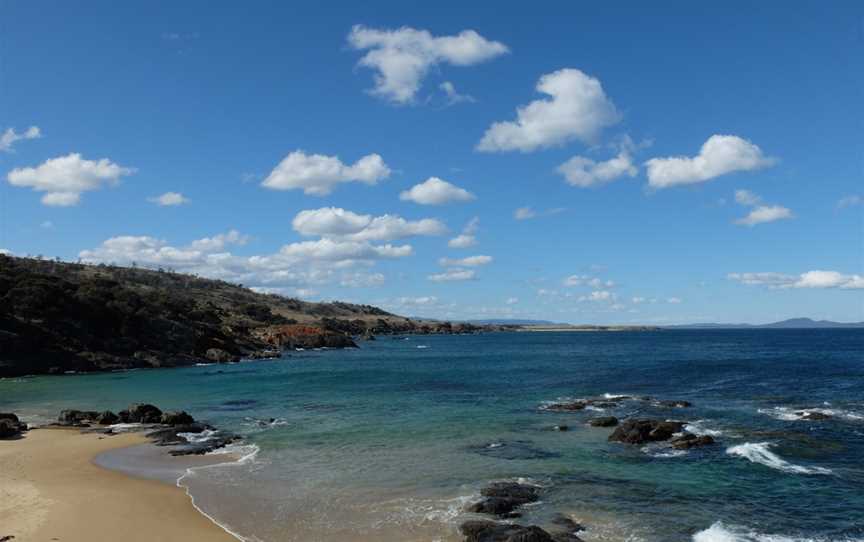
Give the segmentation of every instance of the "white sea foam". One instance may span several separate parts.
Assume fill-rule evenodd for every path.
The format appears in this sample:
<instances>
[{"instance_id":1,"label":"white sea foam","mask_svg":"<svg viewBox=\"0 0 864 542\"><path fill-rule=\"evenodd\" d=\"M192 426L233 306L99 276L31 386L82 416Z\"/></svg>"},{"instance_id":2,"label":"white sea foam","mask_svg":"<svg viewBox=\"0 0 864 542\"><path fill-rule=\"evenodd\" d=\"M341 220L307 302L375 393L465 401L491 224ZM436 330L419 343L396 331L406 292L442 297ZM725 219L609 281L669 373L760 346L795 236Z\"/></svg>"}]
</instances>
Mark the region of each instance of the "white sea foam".
<instances>
[{"instance_id":1,"label":"white sea foam","mask_svg":"<svg viewBox=\"0 0 864 542\"><path fill-rule=\"evenodd\" d=\"M149 427L140 423L119 423L108 426L111 431L115 433L134 432L140 431L143 427Z\"/></svg>"},{"instance_id":2,"label":"white sea foam","mask_svg":"<svg viewBox=\"0 0 864 542\"><path fill-rule=\"evenodd\" d=\"M706 529L695 534L692 538L693 542L862 542L864 539L858 538L831 539L819 537L808 537L804 538L773 534L766 534L760 533L748 528L734 525L729 525L718 521Z\"/></svg>"},{"instance_id":3,"label":"white sea foam","mask_svg":"<svg viewBox=\"0 0 864 542\"><path fill-rule=\"evenodd\" d=\"M864 420L864 413L854 411L835 408L831 408L827 402L825 406L816 408L801 408L779 407L759 409L758 412L775 418L784 421L811 421L806 417L811 414L820 414L842 420L859 422Z\"/></svg>"},{"instance_id":4,"label":"white sea foam","mask_svg":"<svg viewBox=\"0 0 864 542\"><path fill-rule=\"evenodd\" d=\"M427 345L417 345L416 348L419 349L426 349L430 347Z\"/></svg>"},{"instance_id":5,"label":"white sea foam","mask_svg":"<svg viewBox=\"0 0 864 542\"><path fill-rule=\"evenodd\" d=\"M769 442L753 443L749 443L733 446L727 449L726 453L730 455L742 457L754 463L758 463L785 472L799 474L812 474L829 475L834 473L831 470L823 467L808 467L792 464L778 456L769 449L773 444Z\"/></svg>"},{"instance_id":6,"label":"white sea foam","mask_svg":"<svg viewBox=\"0 0 864 542\"><path fill-rule=\"evenodd\" d=\"M705 426L705 420L698 420L696 421L688 422L684 427L685 430L698 436L709 436L716 437L720 436L724 433L719 430L709 428Z\"/></svg>"},{"instance_id":7,"label":"white sea foam","mask_svg":"<svg viewBox=\"0 0 864 542\"><path fill-rule=\"evenodd\" d=\"M654 458L674 458L683 456L689 453L685 450L680 450L672 448L666 443L652 443L641 448L642 452Z\"/></svg>"}]
</instances>

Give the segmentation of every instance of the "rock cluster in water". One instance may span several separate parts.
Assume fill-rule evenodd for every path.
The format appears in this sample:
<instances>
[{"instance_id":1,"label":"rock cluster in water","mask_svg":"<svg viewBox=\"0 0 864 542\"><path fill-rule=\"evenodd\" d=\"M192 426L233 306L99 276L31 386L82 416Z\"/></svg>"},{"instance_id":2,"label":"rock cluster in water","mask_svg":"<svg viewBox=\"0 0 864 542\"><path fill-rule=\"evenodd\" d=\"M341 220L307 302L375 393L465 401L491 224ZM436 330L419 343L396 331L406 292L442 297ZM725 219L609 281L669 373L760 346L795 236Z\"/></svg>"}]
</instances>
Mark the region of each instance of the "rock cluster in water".
<instances>
[{"instance_id":1,"label":"rock cluster in water","mask_svg":"<svg viewBox=\"0 0 864 542\"><path fill-rule=\"evenodd\" d=\"M158 446L172 446L173 448L169 453L174 456L189 455L200 455L223 447L242 438L236 435L221 432L209 424L196 422L192 416L184 411L163 411L152 404L140 403L131 405L115 414L110 411L86 411L70 409L60 411L57 426L89 428L93 425L108 426L119 423L143 424L149 431L144 435ZM187 435L200 435L208 431L207 438L193 439L191 442ZM113 434L112 428L105 428L102 432Z\"/></svg>"},{"instance_id":2,"label":"rock cluster in water","mask_svg":"<svg viewBox=\"0 0 864 542\"><path fill-rule=\"evenodd\" d=\"M467 520L460 525L460 531L465 537L465 542L581 542L580 538L574 534L583 528L565 516L559 516L554 522L554 527L548 531L535 525L527 526L509 523L500 523L488 520ZM540 498L540 488L533 485L514 482L493 482L481 490L481 500L468 506L467 511L472 513L492 515L501 518L512 518L521 516L517 509L527 504L537 502Z\"/></svg>"},{"instance_id":3,"label":"rock cluster in water","mask_svg":"<svg viewBox=\"0 0 864 542\"><path fill-rule=\"evenodd\" d=\"M13 413L0 413L0 439L14 438L20 436L22 432L28 431L28 427L26 423L20 422L18 416Z\"/></svg>"}]
</instances>

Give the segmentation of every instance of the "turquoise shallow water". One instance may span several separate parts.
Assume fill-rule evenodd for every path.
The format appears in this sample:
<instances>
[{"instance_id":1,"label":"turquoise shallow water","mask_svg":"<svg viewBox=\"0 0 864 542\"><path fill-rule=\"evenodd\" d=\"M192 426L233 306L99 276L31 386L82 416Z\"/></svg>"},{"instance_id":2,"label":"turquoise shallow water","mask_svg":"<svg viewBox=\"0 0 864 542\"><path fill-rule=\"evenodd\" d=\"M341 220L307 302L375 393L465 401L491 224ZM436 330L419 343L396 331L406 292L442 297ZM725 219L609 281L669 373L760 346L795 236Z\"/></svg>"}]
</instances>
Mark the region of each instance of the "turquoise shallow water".
<instances>
[{"instance_id":1,"label":"turquoise shallow water","mask_svg":"<svg viewBox=\"0 0 864 542\"><path fill-rule=\"evenodd\" d=\"M240 464L197 469L183 480L202 509L251 541L454 540L463 508L490 479L525 478L545 487L543 501L527 510L523 521L544 524L556 513L570 514L588 527L585 540L708 541L863 540L864 530L864 332L858 330L714 330L647 333L532 333L389 338L364 343L360 350L297 352L280 360L105 374L0 380L0 409L21 412L30 420L48 419L62 408L119 409L139 400L186 410L218 426L244 434L259 452ZM538 408L547 400L632 393L692 401L694 408L668 409L633 400L604 414L653 416L693 422L692 430L714 433L718 445L677 455L668 449L631 447L605 441L610 430L584 426L584 421L600 412L551 413ZM832 416L826 421L807 421L794 414L804 408ZM570 432L551 431L554 424L569 424Z\"/></svg>"}]
</instances>

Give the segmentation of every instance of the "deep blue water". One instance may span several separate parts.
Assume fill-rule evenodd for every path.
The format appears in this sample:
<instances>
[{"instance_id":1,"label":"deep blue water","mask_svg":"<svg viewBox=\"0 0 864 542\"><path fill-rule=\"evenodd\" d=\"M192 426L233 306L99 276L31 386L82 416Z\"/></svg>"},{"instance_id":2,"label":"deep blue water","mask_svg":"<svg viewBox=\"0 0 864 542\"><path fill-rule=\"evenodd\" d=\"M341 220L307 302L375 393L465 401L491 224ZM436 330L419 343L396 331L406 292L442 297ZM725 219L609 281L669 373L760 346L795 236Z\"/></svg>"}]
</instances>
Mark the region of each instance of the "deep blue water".
<instances>
[{"instance_id":1,"label":"deep blue water","mask_svg":"<svg viewBox=\"0 0 864 542\"><path fill-rule=\"evenodd\" d=\"M735 540L864 540L864 330L682 330L639 333L527 333L389 338L364 343L359 350L290 353L281 360L104 374L0 380L0 409L19 411L34 420L55 415L60 408L117 409L142 400L167 408L182 408L221 427L244 433L261 451L245 464L198 470L185 481L203 508L246 537L264 540L457 540L456 528L464 507L488 480L523 477L545 486L543 501L527 510L523 521L544 524L556 513L566 513L587 525L586 540L704 541ZM606 442L611 429L587 427L583 422L599 412L552 413L538 408L548 400L606 395L642 395L691 401L693 408L667 409L642 401L627 401L603 414L656 417L694 422L693 429L715 433L717 445L680 454L661 447L644 448ZM795 414L803 409L830 415L828 420L809 421ZM570 432L551 431L555 424L568 424ZM278 422L261 428L257 422L271 418Z\"/></svg>"}]
</instances>

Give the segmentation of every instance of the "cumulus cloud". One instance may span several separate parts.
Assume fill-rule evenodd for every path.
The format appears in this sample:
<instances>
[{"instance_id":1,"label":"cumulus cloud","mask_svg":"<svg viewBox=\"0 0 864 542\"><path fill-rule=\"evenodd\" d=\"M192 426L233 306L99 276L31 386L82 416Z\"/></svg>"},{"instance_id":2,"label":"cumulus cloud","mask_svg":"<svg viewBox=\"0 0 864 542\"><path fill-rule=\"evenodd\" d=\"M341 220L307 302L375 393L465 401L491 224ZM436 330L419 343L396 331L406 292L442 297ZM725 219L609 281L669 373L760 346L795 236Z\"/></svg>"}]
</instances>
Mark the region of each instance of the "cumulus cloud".
<instances>
[{"instance_id":1,"label":"cumulus cloud","mask_svg":"<svg viewBox=\"0 0 864 542\"><path fill-rule=\"evenodd\" d=\"M605 184L624 176L635 177L639 171L633 162L629 152L623 151L610 160L598 162L582 156L575 156L558 167L557 171L564 176L569 184L583 188Z\"/></svg>"},{"instance_id":2,"label":"cumulus cloud","mask_svg":"<svg viewBox=\"0 0 864 542\"><path fill-rule=\"evenodd\" d=\"M577 69L563 69L543 75L536 86L537 92L551 96L545 99L539 99L518 108L516 120L497 122L489 127L477 146L477 150L487 152L516 151L527 152L562 144L575 139L590 143L594 141L601 130L620 121L621 116L612 102L606 95L599 80L589 76Z\"/></svg>"},{"instance_id":3,"label":"cumulus cloud","mask_svg":"<svg viewBox=\"0 0 864 542\"><path fill-rule=\"evenodd\" d=\"M116 184L121 177L133 174L135 169L121 166L105 158L95 161L83 159L78 152L48 160L36 167L17 168L8 173L7 180L12 186L29 187L38 192L46 192L41 200L43 204L50 206L72 206L79 203L81 193L99 189L105 184Z\"/></svg>"},{"instance_id":4,"label":"cumulus cloud","mask_svg":"<svg viewBox=\"0 0 864 542\"><path fill-rule=\"evenodd\" d=\"M246 244L248 237L234 230L215 236L196 240L184 246L174 246L163 240L148 236L119 236L108 239L95 249L80 251L79 256L84 262L128 265L134 263L146 267L163 267L207 277L233 281L259 288L306 288L313 285L335 284L345 287L365 287L381 285L385 279L383 274L364 270L379 260L403 258L414 253L410 245L374 245L368 242L323 239L286 244L275 253L240 257L230 251L231 247Z\"/></svg>"},{"instance_id":5,"label":"cumulus cloud","mask_svg":"<svg viewBox=\"0 0 864 542\"><path fill-rule=\"evenodd\" d=\"M330 194L338 183L359 182L369 185L374 185L390 176L391 171L379 154L369 154L359 159L352 165L345 164L336 156L329 156L318 154L307 154L300 149L287 155L272 171L262 183L264 187L276 190L302 189L306 195L324 196Z\"/></svg>"},{"instance_id":6,"label":"cumulus cloud","mask_svg":"<svg viewBox=\"0 0 864 542\"><path fill-rule=\"evenodd\" d=\"M451 266L458 267L473 267L487 265L493 261L493 257L486 255L477 255L458 259L444 258L439 259L439 265L447 267Z\"/></svg>"},{"instance_id":7,"label":"cumulus cloud","mask_svg":"<svg viewBox=\"0 0 864 542\"><path fill-rule=\"evenodd\" d=\"M472 103L476 101L475 98L470 95L458 93L454 85L449 81L445 81L438 86L444 93L447 101L447 105L453 105L461 103Z\"/></svg>"},{"instance_id":8,"label":"cumulus cloud","mask_svg":"<svg viewBox=\"0 0 864 542\"><path fill-rule=\"evenodd\" d=\"M517 304L519 303L519 299L516 297L509 297L505 302L506 305L512 305Z\"/></svg>"},{"instance_id":9,"label":"cumulus cloud","mask_svg":"<svg viewBox=\"0 0 864 542\"><path fill-rule=\"evenodd\" d=\"M837 203L837 208L840 209L848 207L852 207L864 204L864 196L858 195L851 195L841 198Z\"/></svg>"},{"instance_id":10,"label":"cumulus cloud","mask_svg":"<svg viewBox=\"0 0 864 542\"><path fill-rule=\"evenodd\" d=\"M740 225L753 226L758 224L771 222L779 220L793 218L794 216L790 209L777 205L761 205L762 198L749 190L736 190L735 195L736 202L745 206L754 207L746 216L736 220L735 223Z\"/></svg>"},{"instance_id":11,"label":"cumulus cloud","mask_svg":"<svg viewBox=\"0 0 864 542\"><path fill-rule=\"evenodd\" d=\"M562 284L567 287L588 286L595 288L615 288L615 282L611 280L603 280L599 278L586 275L570 275L563 280Z\"/></svg>"},{"instance_id":12,"label":"cumulus cloud","mask_svg":"<svg viewBox=\"0 0 864 542\"><path fill-rule=\"evenodd\" d=\"M585 296L580 296L577 300L580 302L605 302L614 301L618 298L614 293L607 290L599 290L595 291L592 291L589 295Z\"/></svg>"},{"instance_id":13,"label":"cumulus cloud","mask_svg":"<svg viewBox=\"0 0 864 542\"><path fill-rule=\"evenodd\" d=\"M369 92L397 104L405 104L414 101L423 80L431 67L443 64L466 66L478 64L509 52L503 43L488 40L473 30L466 30L456 35L434 37L429 31L405 27L394 30L373 29L362 25L355 25L348 36L348 42L354 49L367 52L357 64L374 70L374 88Z\"/></svg>"},{"instance_id":14,"label":"cumulus cloud","mask_svg":"<svg viewBox=\"0 0 864 542\"><path fill-rule=\"evenodd\" d=\"M453 202L461 202L470 201L476 199L474 195L466 190L437 177L430 177L424 182L414 186L408 190L400 193L400 200L405 201L411 201L418 204L427 205L440 205Z\"/></svg>"},{"instance_id":15,"label":"cumulus cloud","mask_svg":"<svg viewBox=\"0 0 864 542\"><path fill-rule=\"evenodd\" d=\"M374 218L370 215L361 215L341 208L327 207L314 210L304 210L297 214L292 222L293 229L304 236L313 235L355 241L385 241L417 236L434 236L446 233L447 227L439 220L429 218L416 221L409 221L399 216L386 214Z\"/></svg>"},{"instance_id":16,"label":"cumulus cloud","mask_svg":"<svg viewBox=\"0 0 864 542\"><path fill-rule=\"evenodd\" d=\"M469 248L477 245L476 234L479 227L479 218L474 216L466 225L463 229L461 234L449 240L447 245L451 248Z\"/></svg>"},{"instance_id":17,"label":"cumulus cloud","mask_svg":"<svg viewBox=\"0 0 864 542\"><path fill-rule=\"evenodd\" d=\"M472 280L475 278L476 272L470 269L457 269L449 269L441 273L429 275L428 279L434 282L444 282L461 281Z\"/></svg>"},{"instance_id":18,"label":"cumulus cloud","mask_svg":"<svg viewBox=\"0 0 864 542\"><path fill-rule=\"evenodd\" d=\"M654 188L662 188L704 182L725 174L741 171L752 171L768 167L776 163L776 159L765 156L758 146L743 138L732 135L712 135L702 146L698 155L694 157L683 156L651 159L646 162L649 185Z\"/></svg>"},{"instance_id":19,"label":"cumulus cloud","mask_svg":"<svg viewBox=\"0 0 864 542\"><path fill-rule=\"evenodd\" d=\"M188 203L190 200L178 192L167 192L159 196L148 198L149 201L160 206L179 206Z\"/></svg>"},{"instance_id":20,"label":"cumulus cloud","mask_svg":"<svg viewBox=\"0 0 864 542\"><path fill-rule=\"evenodd\" d=\"M796 275L792 275L774 272L729 273L726 278L748 285L763 286L774 289L801 288L844 289L864 289L864 276L856 274L844 274L836 271L814 270Z\"/></svg>"},{"instance_id":21,"label":"cumulus cloud","mask_svg":"<svg viewBox=\"0 0 864 542\"><path fill-rule=\"evenodd\" d=\"M12 152L14 144L18 141L23 140L29 140L41 138L42 134L38 126L30 126L28 129L21 133L16 132L13 128L7 128L0 136L0 152Z\"/></svg>"},{"instance_id":22,"label":"cumulus cloud","mask_svg":"<svg viewBox=\"0 0 864 542\"><path fill-rule=\"evenodd\" d=\"M794 218L794 216L790 209L777 205L759 206L755 208L746 216L735 221L735 223L741 225L752 226L763 223L773 222L778 220Z\"/></svg>"},{"instance_id":23,"label":"cumulus cloud","mask_svg":"<svg viewBox=\"0 0 864 542\"><path fill-rule=\"evenodd\" d=\"M540 217L551 216L564 212L567 209L562 207L548 209L540 211L536 211L531 207L522 207L516 209L514 212L514 219L522 221Z\"/></svg>"}]
</instances>

